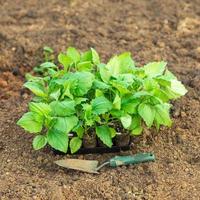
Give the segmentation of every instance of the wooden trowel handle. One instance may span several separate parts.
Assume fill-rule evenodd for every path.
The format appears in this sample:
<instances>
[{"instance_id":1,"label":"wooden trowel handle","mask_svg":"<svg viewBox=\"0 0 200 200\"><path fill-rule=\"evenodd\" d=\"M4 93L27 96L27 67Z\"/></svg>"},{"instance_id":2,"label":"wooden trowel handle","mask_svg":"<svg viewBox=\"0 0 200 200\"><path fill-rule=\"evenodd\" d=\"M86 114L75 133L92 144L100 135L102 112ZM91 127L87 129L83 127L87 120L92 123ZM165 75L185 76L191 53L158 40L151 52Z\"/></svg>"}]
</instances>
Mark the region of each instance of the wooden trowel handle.
<instances>
[{"instance_id":1,"label":"wooden trowel handle","mask_svg":"<svg viewBox=\"0 0 200 200\"><path fill-rule=\"evenodd\" d=\"M139 153L137 154L136 154L132 156L115 156L115 157L110 159L109 162L109 163L111 167L115 167L124 165L137 164L150 161L155 161L155 157L154 154L150 153Z\"/></svg>"}]
</instances>

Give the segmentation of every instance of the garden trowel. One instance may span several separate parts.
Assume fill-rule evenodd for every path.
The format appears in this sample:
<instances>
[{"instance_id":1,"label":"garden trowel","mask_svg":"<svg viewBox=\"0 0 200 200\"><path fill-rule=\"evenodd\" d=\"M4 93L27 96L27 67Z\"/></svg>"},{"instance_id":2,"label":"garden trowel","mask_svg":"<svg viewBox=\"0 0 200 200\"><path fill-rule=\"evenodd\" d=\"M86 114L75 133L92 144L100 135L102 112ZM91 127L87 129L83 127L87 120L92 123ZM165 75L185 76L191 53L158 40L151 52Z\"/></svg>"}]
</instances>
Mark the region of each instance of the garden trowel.
<instances>
[{"instance_id":1,"label":"garden trowel","mask_svg":"<svg viewBox=\"0 0 200 200\"><path fill-rule=\"evenodd\" d=\"M86 172L91 173L98 173L98 170L107 165L108 165L111 167L115 167L124 165L137 164L150 161L155 161L155 157L154 154L150 153L139 153L132 156L116 156L110 159L99 166L98 165L99 162L96 160L91 160L73 159L69 159L59 160L55 161L56 164L62 167Z\"/></svg>"}]
</instances>

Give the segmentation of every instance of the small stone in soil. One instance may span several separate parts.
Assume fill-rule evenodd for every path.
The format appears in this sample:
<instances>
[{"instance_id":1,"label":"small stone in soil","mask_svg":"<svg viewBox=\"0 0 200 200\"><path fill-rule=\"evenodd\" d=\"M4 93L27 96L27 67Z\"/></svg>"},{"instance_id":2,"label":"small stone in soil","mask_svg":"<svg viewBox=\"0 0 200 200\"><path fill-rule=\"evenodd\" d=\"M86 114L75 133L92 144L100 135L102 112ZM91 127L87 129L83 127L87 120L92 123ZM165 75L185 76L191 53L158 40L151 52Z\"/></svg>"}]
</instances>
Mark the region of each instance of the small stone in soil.
<instances>
[{"instance_id":1,"label":"small stone in soil","mask_svg":"<svg viewBox=\"0 0 200 200\"><path fill-rule=\"evenodd\" d=\"M14 67L12 71L13 75L17 76L18 75L20 74L20 71L18 67Z\"/></svg>"}]
</instances>

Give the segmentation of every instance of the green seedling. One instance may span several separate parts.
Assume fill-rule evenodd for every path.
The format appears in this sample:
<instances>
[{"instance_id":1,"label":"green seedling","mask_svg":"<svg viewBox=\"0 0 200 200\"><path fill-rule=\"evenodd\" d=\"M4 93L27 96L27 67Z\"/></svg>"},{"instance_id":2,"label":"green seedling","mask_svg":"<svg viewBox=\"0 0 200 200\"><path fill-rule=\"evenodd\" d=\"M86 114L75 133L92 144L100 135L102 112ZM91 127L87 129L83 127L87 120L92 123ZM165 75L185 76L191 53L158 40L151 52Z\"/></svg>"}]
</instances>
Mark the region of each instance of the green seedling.
<instances>
[{"instance_id":1,"label":"green seedling","mask_svg":"<svg viewBox=\"0 0 200 200\"><path fill-rule=\"evenodd\" d=\"M131 57L129 52L123 53L110 59L107 64L101 63L98 53L92 48L85 52L81 52L70 46L66 51L58 55L58 64L48 60L41 65L45 73L40 77L27 75L27 82L23 85L30 90L33 94L32 100L29 104L29 111L22 116L17 123L28 132L35 134L33 142L33 146L35 150L41 149L48 144L55 149L66 153L70 149L71 153L75 153L82 145L84 136L92 130L95 135L108 147L113 146L113 139L117 133L117 127L121 127L132 136L137 136L141 134L144 128L150 128L154 126L158 131L161 125L171 127L170 110L171 106L170 101L185 95L187 91L182 84L166 67L167 63L163 61L159 62L152 62L147 64L142 67L137 67ZM72 139L69 135L72 135Z\"/></svg>"}]
</instances>

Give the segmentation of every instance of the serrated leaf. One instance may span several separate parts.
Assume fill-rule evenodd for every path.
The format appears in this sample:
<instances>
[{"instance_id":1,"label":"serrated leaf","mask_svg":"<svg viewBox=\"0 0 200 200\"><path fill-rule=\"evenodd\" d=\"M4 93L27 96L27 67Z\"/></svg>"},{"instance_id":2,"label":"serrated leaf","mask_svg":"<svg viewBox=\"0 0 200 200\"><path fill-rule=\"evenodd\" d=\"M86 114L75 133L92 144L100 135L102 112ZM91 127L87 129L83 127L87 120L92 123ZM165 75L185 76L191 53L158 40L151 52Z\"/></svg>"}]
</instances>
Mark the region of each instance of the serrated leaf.
<instances>
[{"instance_id":1,"label":"serrated leaf","mask_svg":"<svg viewBox=\"0 0 200 200\"><path fill-rule=\"evenodd\" d=\"M90 104L83 104L82 106L84 111L83 114L84 112L83 117L84 115L85 124L88 126L92 126L93 125L95 121L94 118L94 114L92 112L92 105Z\"/></svg>"},{"instance_id":2,"label":"serrated leaf","mask_svg":"<svg viewBox=\"0 0 200 200\"><path fill-rule=\"evenodd\" d=\"M60 151L66 153L68 148L68 135L65 133L59 130L54 129L50 129L47 134L47 140L49 145L55 149Z\"/></svg>"},{"instance_id":3,"label":"serrated leaf","mask_svg":"<svg viewBox=\"0 0 200 200\"><path fill-rule=\"evenodd\" d=\"M154 79L150 78L146 78L145 80L144 78L143 85L145 90L147 91L151 91L157 89L159 89L159 85Z\"/></svg>"},{"instance_id":4,"label":"serrated leaf","mask_svg":"<svg viewBox=\"0 0 200 200\"><path fill-rule=\"evenodd\" d=\"M98 114L103 114L107 112L112 109L112 104L108 99L103 96L99 97L96 97L96 98L92 100L91 104L92 106L92 110L95 114L100 115Z\"/></svg>"},{"instance_id":5,"label":"serrated leaf","mask_svg":"<svg viewBox=\"0 0 200 200\"><path fill-rule=\"evenodd\" d=\"M101 78L105 83L108 83L112 75L112 73L106 68L104 64L102 64L98 65L98 66Z\"/></svg>"},{"instance_id":6,"label":"serrated leaf","mask_svg":"<svg viewBox=\"0 0 200 200\"><path fill-rule=\"evenodd\" d=\"M96 89L100 89L105 90L110 88L110 86L106 83L95 79L93 83L94 88Z\"/></svg>"},{"instance_id":7,"label":"serrated leaf","mask_svg":"<svg viewBox=\"0 0 200 200\"><path fill-rule=\"evenodd\" d=\"M49 96L52 98L50 99L58 100L61 94L61 89L55 89L55 90L51 92Z\"/></svg>"},{"instance_id":8,"label":"serrated leaf","mask_svg":"<svg viewBox=\"0 0 200 200\"><path fill-rule=\"evenodd\" d=\"M159 125L171 126L172 122L170 118L169 111L170 105L168 104L157 104L155 107L155 119L156 123L159 127Z\"/></svg>"},{"instance_id":9,"label":"serrated leaf","mask_svg":"<svg viewBox=\"0 0 200 200\"><path fill-rule=\"evenodd\" d=\"M103 90L96 89L95 92L95 97L100 97L104 95L102 91Z\"/></svg>"},{"instance_id":10,"label":"serrated leaf","mask_svg":"<svg viewBox=\"0 0 200 200\"><path fill-rule=\"evenodd\" d=\"M164 74L164 77L169 80L177 80L176 76L171 72L167 69L166 70Z\"/></svg>"},{"instance_id":11,"label":"serrated leaf","mask_svg":"<svg viewBox=\"0 0 200 200\"><path fill-rule=\"evenodd\" d=\"M51 108L53 112L54 117L55 116L59 116L63 117L73 115L75 112L75 102L73 100L65 99L67 100L59 101L54 101L50 103Z\"/></svg>"},{"instance_id":12,"label":"serrated leaf","mask_svg":"<svg viewBox=\"0 0 200 200\"><path fill-rule=\"evenodd\" d=\"M109 147L113 146L112 145L112 138L111 133L109 127L104 125L105 126L97 126L96 129L96 133L97 135L103 143Z\"/></svg>"},{"instance_id":13,"label":"serrated leaf","mask_svg":"<svg viewBox=\"0 0 200 200\"><path fill-rule=\"evenodd\" d=\"M71 139L70 142L70 149L72 154L78 151L80 148L82 144L82 140L78 137L75 137Z\"/></svg>"},{"instance_id":14,"label":"serrated leaf","mask_svg":"<svg viewBox=\"0 0 200 200\"><path fill-rule=\"evenodd\" d=\"M112 80L114 81L110 81L111 85L119 91L121 95L122 94L123 95L131 93L131 92L127 87L124 82L121 82L117 80Z\"/></svg>"},{"instance_id":15,"label":"serrated leaf","mask_svg":"<svg viewBox=\"0 0 200 200\"><path fill-rule=\"evenodd\" d=\"M43 63L39 66L43 69L53 68L57 68L57 66L52 62L45 62Z\"/></svg>"},{"instance_id":16,"label":"serrated leaf","mask_svg":"<svg viewBox=\"0 0 200 200\"><path fill-rule=\"evenodd\" d=\"M137 112L137 108L140 103L141 100L139 99L135 99L131 96L129 97L124 97L122 100L122 108L126 113L131 114L136 114Z\"/></svg>"},{"instance_id":17,"label":"serrated leaf","mask_svg":"<svg viewBox=\"0 0 200 200\"><path fill-rule=\"evenodd\" d=\"M133 61L131 57L131 53L129 52L125 52L121 54L118 56L118 58L120 65L120 73L126 73L130 71L131 69L135 67L134 61Z\"/></svg>"},{"instance_id":18,"label":"serrated leaf","mask_svg":"<svg viewBox=\"0 0 200 200\"><path fill-rule=\"evenodd\" d=\"M106 64L105 68L109 71L112 76L117 77L118 74L119 76L120 72L120 64L118 58L118 56L114 56L114 57L110 59L108 63Z\"/></svg>"},{"instance_id":19,"label":"serrated leaf","mask_svg":"<svg viewBox=\"0 0 200 200\"><path fill-rule=\"evenodd\" d=\"M167 65L167 63L163 61L159 62L154 62L148 63L148 64L144 66L145 73L147 76L152 78L155 77L162 75L164 73L166 65Z\"/></svg>"},{"instance_id":20,"label":"serrated leaf","mask_svg":"<svg viewBox=\"0 0 200 200\"><path fill-rule=\"evenodd\" d=\"M100 63L100 59L98 54L95 49L91 48L92 56L92 60L95 65L98 65Z\"/></svg>"},{"instance_id":21,"label":"serrated leaf","mask_svg":"<svg viewBox=\"0 0 200 200\"><path fill-rule=\"evenodd\" d=\"M74 99L75 103L75 105L77 105L82 104L82 103L87 101L89 99L87 98L78 97Z\"/></svg>"},{"instance_id":22,"label":"serrated leaf","mask_svg":"<svg viewBox=\"0 0 200 200\"><path fill-rule=\"evenodd\" d=\"M171 80L171 90L178 95L181 96L185 95L187 92L187 91L183 84L179 81L175 80Z\"/></svg>"},{"instance_id":23,"label":"serrated leaf","mask_svg":"<svg viewBox=\"0 0 200 200\"><path fill-rule=\"evenodd\" d=\"M115 137L117 133L115 129L110 127L109 128L111 134L111 138L114 138Z\"/></svg>"},{"instance_id":24,"label":"serrated leaf","mask_svg":"<svg viewBox=\"0 0 200 200\"><path fill-rule=\"evenodd\" d=\"M34 112L40 114L38 115L48 116L51 112L52 111L50 106L48 104L44 103L40 103L30 102L29 104L29 108L31 112Z\"/></svg>"},{"instance_id":25,"label":"serrated leaf","mask_svg":"<svg viewBox=\"0 0 200 200\"><path fill-rule=\"evenodd\" d=\"M91 71L92 70L92 66L93 66L91 62L92 61L84 61L86 62L81 62L77 64L77 67L76 67L78 71Z\"/></svg>"},{"instance_id":26,"label":"serrated leaf","mask_svg":"<svg viewBox=\"0 0 200 200\"><path fill-rule=\"evenodd\" d=\"M118 110L114 109L110 111L111 115L114 117L119 118L121 117L125 114L124 110Z\"/></svg>"},{"instance_id":27,"label":"serrated leaf","mask_svg":"<svg viewBox=\"0 0 200 200\"><path fill-rule=\"evenodd\" d=\"M33 143L33 148L36 150L38 150L44 147L47 143L47 138L45 136L41 135L38 135L34 138Z\"/></svg>"},{"instance_id":28,"label":"serrated leaf","mask_svg":"<svg viewBox=\"0 0 200 200\"><path fill-rule=\"evenodd\" d=\"M90 89L91 89L94 79L94 75L92 73L88 72L76 72L72 75L71 79L75 81L76 81L76 87L74 87L71 89L73 94L77 96L82 96L86 94L89 90Z\"/></svg>"},{"instance_id":29,"label":"serrated leaf","mask_svg":"<svg viewBox=\"0 0 200 200\"><path fill-rule=\"evenodd\" d=\"M131 130L132 130L140 126L141 126L141 117L137 114L138 115L133 115L132 118L132 122L130 127L128 128Z\"/></svg>"},{"instance_id":30,"label":"serrated leaf","mask_svg":"<svg viewBox=\"0 0 200 200\"><path fill-rule=\"evenodd\" d=\"M45 91L45 89L43 85L37 82L26 82L24 85L24 87L28 88L28 89L36 95L42 97L47 97L47 95Z\"/></svg>"},{"instance_id":31,"label":"serrated leaf","mask_svg":"<svg viewBox=\"0 0 200 200\"><path fill-rule=\"evenodd\" d=\"M139 105L138 110L139 115L142 117L148 127L151 127L153 123L155 116L155 111L154 107L149 104L147 104L143 103Z\"/></svg>"},{"instance_id":32,"label":"serrated leaf","mask_svg":"<svg viewBox=\"0 0 200 200\"><path fill-rule=\"evenodd\" d=\"M23 128L27 131L31 133L36 133L41 132L43 125L43 117L40 115L36 113L30 112L25 113L19 120L18 119L17 125L21 126Z\"/></svg>"},{"instance_id":33,"label":"serrated leaf","mask_svg":"<svg viewBox=\"0 0 200 200\"><path fill-rule=\"evenodd\" d=\"M83 138L84 130L84 129L79 123L77 126L73 128L73 131L76 132L76 133L79 138Z\"/></svg>"},{"instance_id":34,"label":"serrated leaf","mask_svg":"<svg viewBox=\"0 0 200 200\"><path fill-rule=\"evenodd\" d=\"M121 99L119 95L117 94L116 93L113 103L113 108L116 109L120 110L121 108Z\"/></svg>"},{"instance_id":35,"label":"serrated leaf","mask_svg":"<svg viewBox=\"0 0 200 200\"><path fill-rule=\"evenodd\" d=\"M132 117L128 114L126 114L121 117L120 118L122 124L125 129L128 129L131 125L132 121Z\"/></svg>"},{"instance_id":36,"label":"serrated leaf","mask_svg":"<svg viewBox=\"0 0 200 200\"><path fill-rule=\"evenodd\" d=\"M63 53L61 53L58 55L58 59L59 63L61 63L64 67L65 71L66 69L66 72L69 67L69 65L73 63L73 62L72 58L67 55Z\"/></svg>"},{"instance_id":37,"label":"serrated leaf","mask_svg":"<svg viewBox=\"0 0 200 200\"><path fill-rule=\"evenodd\" d=\"M77 51L78 50L73 47L69 47L67 50L67 56L68 56L74 61L72 62L78 63L76 62L80 61L80 53Z\"/></svg>"},{"instance_id":38,"label":"serrated leaf","mask_svg":"<svg viewBox=\"0 0 200 200\"><path fill-rule=\"evenodd\" d=\"M142 131L143 131L143 127L141 126L139 126L131 130L131 135L132 135L136 136L141 135Z\"/></svg>"},{"instance_id":39,"label":"serrated leaf","mask_svg":"<svg viewBox=\"0 0 200 200\"><path fill-rule=\"evenodd\" d=\"M119 55L120 56L115 56L109 60L109 61L105 67L106 68L107 68L109 72L110 72L113 77L116 77L121 74L128 73L135 67L134 62L131 57L131 56L130 52L126 52Z\"/></svg>"},{"instance_id":40,"label":"serrated leaf","mask_svg":"<svg viewBox=\"0 0 200 200\"><path fill-rule=\"evenodd\" d=\"M81 62L89 61L92 62L92 52L90 49L89 51L83 52L81 55L80 63Z\"/></svg>"},{"instance_id":41,"label":"serrated leaf","mask_svg":"<svg viewBox=\"0 0 200 200\"><path fill-rule=\"evenodd\" d=\"M65 133L69 133L77 124L78 122L78 118L75 116L72 116L68 117L57 117L57 119L54 125L54 128L61 131Z\"/></svg>"}]
</instances>

